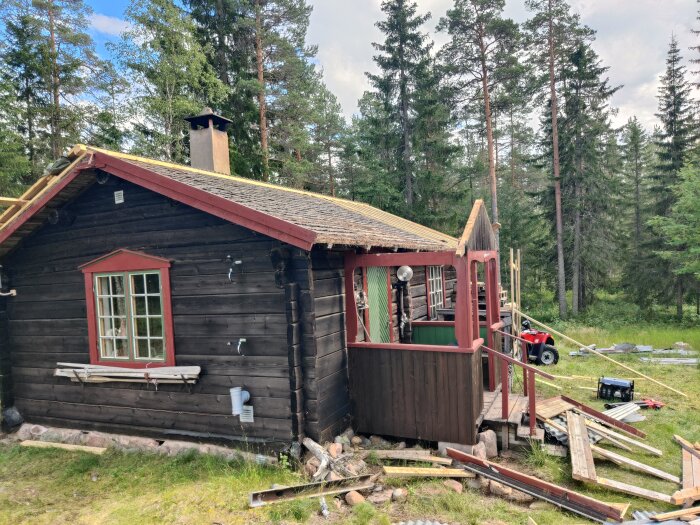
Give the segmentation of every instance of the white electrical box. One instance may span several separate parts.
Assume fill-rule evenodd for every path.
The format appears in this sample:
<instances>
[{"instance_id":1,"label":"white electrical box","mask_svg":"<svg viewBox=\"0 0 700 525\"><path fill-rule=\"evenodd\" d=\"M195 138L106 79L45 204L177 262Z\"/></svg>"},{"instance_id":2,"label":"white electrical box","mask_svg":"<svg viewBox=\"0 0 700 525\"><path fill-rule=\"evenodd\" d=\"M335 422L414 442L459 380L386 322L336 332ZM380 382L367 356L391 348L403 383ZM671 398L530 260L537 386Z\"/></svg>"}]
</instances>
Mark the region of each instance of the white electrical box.
<instances>
[{"instance_id":1,"label":"white electrical box","mask_svg":"<svg viewBox=\"0 0 700 525\"><path fill-rule=\"evenodd\" d=\"M124 203L125 199L124 198L124 190L114 191L114 198L115 204L120 204Z\"/></svg>"}]
</instances>

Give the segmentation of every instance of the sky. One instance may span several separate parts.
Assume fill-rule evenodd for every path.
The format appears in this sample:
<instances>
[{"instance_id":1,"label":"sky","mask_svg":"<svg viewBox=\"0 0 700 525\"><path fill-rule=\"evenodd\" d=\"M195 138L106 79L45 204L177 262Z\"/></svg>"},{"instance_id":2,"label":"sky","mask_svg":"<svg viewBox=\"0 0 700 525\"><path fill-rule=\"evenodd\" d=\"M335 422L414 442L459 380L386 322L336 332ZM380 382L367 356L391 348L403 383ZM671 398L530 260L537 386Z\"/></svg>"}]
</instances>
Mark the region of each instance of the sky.
<instances>
[{"instance_id":1,"label":"sky","mask_svg":"<svg viewBox=\"0 0 700 525\"><path fill-rule=\"evenodd\" d=\"M573 10L580 14L582 21L597 32L594 47L609 70L611 86L623 86L613 97L612 106L618 109L613 121L615 125L622 125L635 114L648 130L656 124L657 92L660 77L665 69L665 58L672 33L678 38L683 56L691 55L688 47L698 39L689 32L693 26L700 28L700 23L695 20L698 8L697 0L570 0ZM380 8L381 0L307 0L313 7L307 42L318 46L318 61L329 89L337 96L347 117L356 112L358 100L368 86L365 71L374 71L372 42L381 41L381 35L374 23L383 17ZM123 19L128 0L87 0L94 12L91 18L93 36L100 52L104 53L104 43L115 39L127 26ZM454 0L417 0L420 12L432 12L432 18L425 27L439 46L445 39L443 34L435 34L434 27ZM517 21L524 21L528 15L523 5L525 0L506 0L506 15Z\"/></svg>"}]
</instances>

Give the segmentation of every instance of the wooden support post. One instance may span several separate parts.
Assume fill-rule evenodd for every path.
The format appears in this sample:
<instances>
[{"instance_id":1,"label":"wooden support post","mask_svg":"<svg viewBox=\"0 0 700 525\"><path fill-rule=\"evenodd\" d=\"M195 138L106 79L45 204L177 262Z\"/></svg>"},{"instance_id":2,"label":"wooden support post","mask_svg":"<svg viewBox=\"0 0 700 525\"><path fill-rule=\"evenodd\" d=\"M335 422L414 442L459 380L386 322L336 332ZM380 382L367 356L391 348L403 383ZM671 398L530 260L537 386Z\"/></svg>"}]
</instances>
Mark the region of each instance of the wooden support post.
<instances>
[{"instance_id":1,"label":"wooden support post","mask_svg":"<svg viewBox=\"0 0 700 525\"><path fill-rule=\"evenodd\" d=\"M486 262L485 265L485 290L486 312L487 338L487 343L490 348L495 348L494 341L495 343L494 333L491 329L491 327L497 320L493 318L493 310L491 304L491 297L492 269L491 265ZM495 366L495 357L489 352L488 359L489 383L489 390L493 392L496 390ZM502 396L507 398L507 389L502 389ZM478 291L477 293L477 302L478 300ZM505 417L507 420L507 415Z\"/></svg>"},{"instance_id":2,"label":"wooden support post","mask_svg":"<svg viewBox=\"0 0 700 525\"><path fill-rule=\"evenodd\" d=\"M527 372L527 376L528 390L530 394L528 397L529 409L529 421L530 435L535 437L536 433L536 410L535 387L535 372L524 370Z\"/></svg>"},{"instance_id":3,"label":"wooden support post","mask_svg":"<svg viewBox=\"0 0 700 525\"><path fill-rule=\"evenodd\" d=\"M509 390L508 371L508 362L504 360L500 360L501 377L502 393L502 418L507 421L509 414Z\"/></svg>"}]
</instances>

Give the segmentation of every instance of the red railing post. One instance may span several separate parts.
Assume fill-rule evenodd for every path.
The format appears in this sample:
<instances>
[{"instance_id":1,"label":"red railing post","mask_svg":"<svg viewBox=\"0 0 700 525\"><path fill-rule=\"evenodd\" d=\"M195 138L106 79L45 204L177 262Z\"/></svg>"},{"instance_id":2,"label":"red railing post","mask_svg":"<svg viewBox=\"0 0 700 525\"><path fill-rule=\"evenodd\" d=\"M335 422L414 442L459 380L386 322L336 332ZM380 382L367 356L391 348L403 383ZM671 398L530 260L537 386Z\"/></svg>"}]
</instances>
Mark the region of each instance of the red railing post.
<instances>
[{"instance_id":1,"label":"red railing post","mask_svg":"<svg viewBox=\"0 0 700 525\"><path fill-rule=\"evenodd\" d=\"M522 341L519 341L521 346L522 360L523 363L528 364L529 361L527 353L528 351L526 343ZM527 397L528 395L528 377L527 370L523 367L523 395ZM516 343L516 341L513 342Z\"/></svg>"},{"instance_id":2,"label":"red railing post","mask_svg":"<svg viewBox=\"0 0 700 525\"><path fill-rule=\"evenodd\" d=\"M527 374L527 379L529 395L528 399L529 403L529 422L530 436L536 436L536 410L535 387L535 376L534 372L529 371Z\"/></svg>"},{"instance_id":3,"label":"red railing post","mask_svg":"<svg viewBox=\"0 0 700 525\"><path fill-rule=\"evenodd\" d=\"M501 369L502 401L502 418L507 421L509 414L509 395L508 372L508 362L502 359L500 361Z\"/></svg>"}]
</instances>

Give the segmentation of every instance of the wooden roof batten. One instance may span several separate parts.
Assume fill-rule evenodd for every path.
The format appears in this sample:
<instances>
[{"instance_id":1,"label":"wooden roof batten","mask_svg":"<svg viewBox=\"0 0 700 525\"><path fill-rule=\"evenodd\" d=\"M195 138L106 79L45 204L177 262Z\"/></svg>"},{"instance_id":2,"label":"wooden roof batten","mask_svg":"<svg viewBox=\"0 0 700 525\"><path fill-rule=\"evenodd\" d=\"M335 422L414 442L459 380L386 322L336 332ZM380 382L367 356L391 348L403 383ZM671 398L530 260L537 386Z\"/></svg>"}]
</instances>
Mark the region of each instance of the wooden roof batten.
<instances>
[{"instance_id":1,"label":"wooden roof batten","mask_svg":"<svg viewBox=\"0 0 700 525\"><path fill-rule=\"evenodd\" d=\"M455 238L363 203L234 176L220 174L186 166L83 145L76 145L66 156L71 163L57 175L45 175L17 200L7 200L9 207L0 216L0 256L11 250L24 235L40 225L51 207L63 204L96 181L95 170L100 170L137 185L242 226L306 250L315 245L370 246L397 251L453 252L459 242Z\"/></svg>"}]
</instances>

